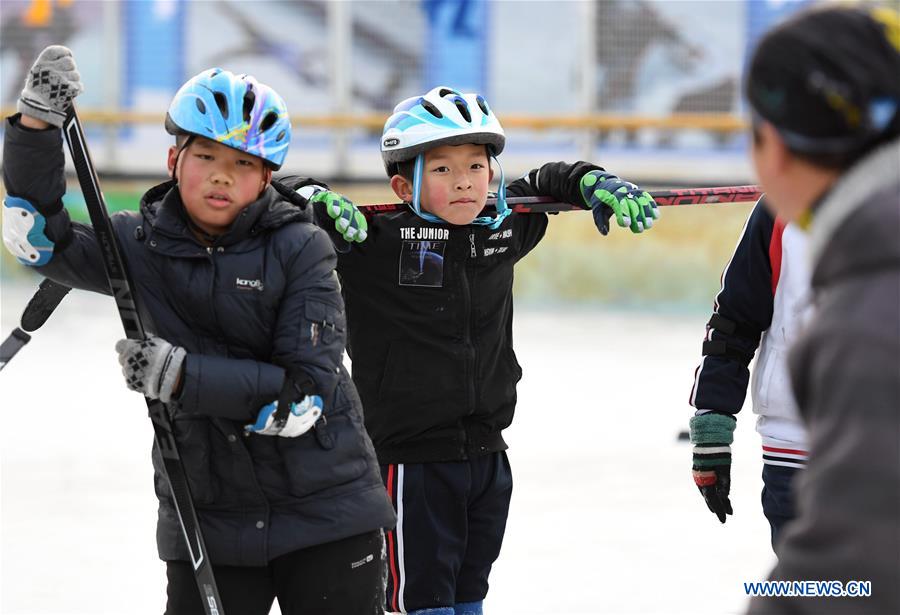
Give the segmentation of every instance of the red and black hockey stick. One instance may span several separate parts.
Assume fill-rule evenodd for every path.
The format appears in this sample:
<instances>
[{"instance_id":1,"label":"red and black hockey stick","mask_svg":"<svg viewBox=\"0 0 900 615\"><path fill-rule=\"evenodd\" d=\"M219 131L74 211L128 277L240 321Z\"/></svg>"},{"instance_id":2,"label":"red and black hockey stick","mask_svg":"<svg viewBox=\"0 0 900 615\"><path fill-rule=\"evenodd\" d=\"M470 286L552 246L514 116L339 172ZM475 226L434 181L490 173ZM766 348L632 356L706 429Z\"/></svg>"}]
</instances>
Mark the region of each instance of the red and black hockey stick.
<instances>
[{"instance_id":1,"label":"red and black hockey stick","mask_svg":"<svg viewBox=\"0 0 900 615\"><path fill-rule=\"evenodd\" d=\"M63 128L99 247L102 254L111 292L115 300L128 339L145 339L145 330L136 305L133 287L126 264L121 255L109 214L89 152L81 125L73 106L70 106ZM160 400L145 398L155 435L155 446L163 461L164 471L184 537L202 599L204 611L207 615L224 615L223 609L199 523L196 509L190 492L185 468L174 437L172 420L164 404Z\"/></svg>"},{"instance_id":2,"label":"red and black hockey stick","mask_svg":"<svg viewBox=\"0 0 900 615\"><path fill-rule=\"evenodd\" d=\"M702 188L672 189L650 191L650 195L654 198L659 206L674 206L755 202L761 197L762 192L759 186L753 185ZM552 213L577 210L586 210L586 206L558 202L549 197L509 197L506 202L516 213ZM407 205L403 203L384 203L380 204L359 205L359 209L366 215L395 212L404 209ZM495 205L496 199L490 197L487 201L488 206Z\"/></svg>"},{"instance_id":3,"label":"red and black hockey stick","mask_svg":"<svg viewBox=\"0 0 900 615\"><path fill-rule=\"evenodd\" d=\"M704 188L673 189L650 191L651 195L660 206L676 206L756 202L762 195L760 187L755 185ZM552 213L577 210L586 210L585 206L557 202L548 197L509 197L506 202L518 213ZM0 370L18 350L28 342L30 338L27 333L17 328L3 344L0 353ZM377 204L360 205L359 209L368 216L399 211L407 206L402 203L383 203ZM47 317L66 293L63 292L54 297L54 301L47 311ZM489 207L495 204L495 199L491 198L486 201Z\"/></svg>"}]
</instances>

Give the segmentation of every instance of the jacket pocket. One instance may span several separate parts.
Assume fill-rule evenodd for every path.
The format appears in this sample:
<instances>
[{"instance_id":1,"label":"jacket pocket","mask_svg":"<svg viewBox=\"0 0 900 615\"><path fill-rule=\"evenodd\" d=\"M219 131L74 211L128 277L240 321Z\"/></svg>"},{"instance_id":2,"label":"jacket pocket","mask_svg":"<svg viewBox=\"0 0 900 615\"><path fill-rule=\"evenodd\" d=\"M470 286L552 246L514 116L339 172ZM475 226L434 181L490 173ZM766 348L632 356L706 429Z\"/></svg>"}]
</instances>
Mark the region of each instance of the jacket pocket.
<instances>
[{"instance_id":1,"label":"jacket pocket","mask_svg":"<svg viewBox=\"0 0 900 615\"><path fill-rule=\"evenodd\" d=\"M464 403L466 396L466 365L461 349L436 350L419 346L409 342L397 341L390 344L378 392L378 402L394 402L404 405L415 405L439 401Z\"/></svg>"},{"instance_id":2,"label":"jacket pocket","mask_svg":"<svg viewBox=\"0 0 900 615\"><path fill-rule=\"evenodd\" d=\"M485 354L482 363L483 372L479 384L479 398L475 413L493 429L502 429L509 425L512 417L512 412L517 400L517 383L521 380L522 370L511 347L507 346L498 353L491 355Z\"/></svg>"},{"instance_id":3,"label":"jacket pocket","mask_svg":"<svg viewBox=\"0 0 900 615\"><path fill-rule=\"evenodd\" d=\"M178 452L182 460L192 498L195 504L202 505L209 505L215 501L217 489L212 469L211 445L210 440L212 427L208 418L196 418L178 417L173 422L173 426ZM168 485L163 481L162 489L164 493L160 494L171 499L171 495Z\"/></svg>"},{"instance_id":4,"label":"jacket pocket","mask_svg":"<svg viewBox=\"0 0 900 615\"><path fill-rule=\"evenodd\" d=\"M342 307L320 299L312 298L307 298L304 309L305 321L302 333L302 340L314 346L321 342L329 345L337 340L343 340L346 327L346 318Z\"/></svg>"},{"instance_id":5,"label":"jacket pocket","mask_svg":"<svg viewBox=\"0 0 900 615\"><path fill-rule=\"evenodd\" d=\"M763 375L762 388L760 395L762 402L762 406L765 410L764 414L771 417L779 417L794 420L799 420L798 413L787 361L788 350L782 348L773 348L767 362Z\"/></svg>"},{"instance_id":6,"label":"jacket pocket","mask_svg":"<svg viewBox=\"0 0 900 615\"><path fill-rule=\"evenodd\" d=\"M353 420L350 413L324 414L313 430L295 438L277 438L277 446L283 458L288 476L290 493L296 497L303 497L352 482L364 475L370 461L366 454L367 450L363 440L361 423Z\"/></svg>"},{"instance_id":7,"label":"jacket pocket","mask_svg":"<svg viewBox=\"0 0 900 615\"><path fill-rule=\"evenodd\" d=\"M766 352L764 365L758 366L762 371L759 380L758 395L759 407L767 410L770 406L770 400L776 402L773 387L777 385L781 353L775 347L769 347Z\"/></svg>"},{"instance_id":8,"label":"jacket pocket","mask_svg":"<svg viewBox=\"0 0 900 615\"><path fill-rule=\"evenodd\" d=\"M510 365L513 369L513 374L515 379L515 383L517 383L521 380L523 373L521 366L518 361L515 353L512 347L508 347L506 351L507 359Z\"/></svg>"}]
</instances>

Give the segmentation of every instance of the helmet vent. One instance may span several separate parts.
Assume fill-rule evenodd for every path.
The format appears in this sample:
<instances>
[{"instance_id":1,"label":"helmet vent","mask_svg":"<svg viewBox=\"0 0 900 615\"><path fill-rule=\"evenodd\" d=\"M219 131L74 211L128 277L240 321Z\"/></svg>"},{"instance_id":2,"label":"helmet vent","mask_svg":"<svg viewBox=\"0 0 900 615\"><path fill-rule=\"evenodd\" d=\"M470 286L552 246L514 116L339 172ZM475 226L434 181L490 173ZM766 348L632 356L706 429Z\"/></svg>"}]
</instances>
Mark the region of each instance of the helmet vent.
<instances>
[{"instance_id":1,"label":"helmet vent","mask_svg":"<svg viewBox=\"0 0 900 615\"><path fill-rule=\"evenodd\" d=\"M438 95L441 97L445 97L450 94L458 94L455 91L447 88L443 88L439 91Z\"/></svg>"},{"instance_id":2,"label":"helmet vent","mask_svg":"<svg viewBox=\"0 0 900 615\"><path fill-rule=\"evenodd\" d=\"M205 104L200 98L196 98L195 101L196 106L199 112L203 114L206 114L206 108Z\"/></svg>"},{"instance_id":3,"label":"helmet vent","mask_svg":"<svg viewBox=\"0 0 900 615\"><path fill-rule=\"evenodd\" d=\"M251 121L251 114L255 101L256 96L252 89L252 87L248 87L248 89L244 96L243 101L243 120L248 123Z\"/></svg>"},{"instance_id":4,"label":"helmet vent","mask_svg":"<svg viewBox=\"0 0 900 615\"><path fill-rule=\"evenodd\" d=\"M455 106L467 123L472 121L470 112L467 105L461 98L457 98L454 102Z\"/></svg>"},{"instance_id":5,"label":"helmet vent","mask_svg":"<svg viewBox=\"0 0 900 615\"><path fill-rule=\"evenodd\" d=\"M430 114L439 119L443 118L443 114L441 112L434 104L427 100L423 99L421 103L424 109L430 113Z\"/></svg>"},{"instance_id":6,"label":"helmet vent","mask_svg":"<svg viewBox=\"0 0 900 615\"><path fill-rule=\"evenodd\" d=\"M491 115L487 104L485 100L482 96L478 95L476 98L477 103L482 112L486 115Z\"/></svg>"},{"instance_id":7,"label":"helmet vent","mask_svg":"<svg viewBox=\"0 0 900 615\"><path fill-rule=\"evenodd\" d=\"M276 142L279 142L283 140L286 135L286 130L281 130L283 131L280 131L276 138Z\"/></svg>"},{"instance_id":8,"label":"helmet vent","mask_svg":"<svg viewBox=\"0 0 900 615\"><path fill-rule=\"evenodd\" d=\"M273 126L277 122L278 118L278 114L273 111L269 111L263 118L260 124L259 128L260 132L264 132Z\"/></svg>"},{"instance_id":9,"label":"helmet vent","mask_svg":"<svg viewBox=\"0 0 900 615\"><path fill-rule=\"evenodd\" d=\"M224 119L227 120L229 115L229 110L227 100L224 94L217 91L213 93L214 99L219 110Z\"/></svg>"}]
</instances>

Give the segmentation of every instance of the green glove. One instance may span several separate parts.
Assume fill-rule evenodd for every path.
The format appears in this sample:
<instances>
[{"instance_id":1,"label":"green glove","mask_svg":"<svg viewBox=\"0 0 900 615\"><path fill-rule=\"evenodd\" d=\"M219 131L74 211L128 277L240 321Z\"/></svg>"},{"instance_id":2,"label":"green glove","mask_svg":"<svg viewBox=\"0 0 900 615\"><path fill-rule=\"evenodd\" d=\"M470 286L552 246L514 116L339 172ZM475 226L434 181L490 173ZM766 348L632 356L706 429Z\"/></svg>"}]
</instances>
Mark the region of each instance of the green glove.
<instances>
[{"instance_id":1,"label":"green glove","mask_svg":"<svg viewBox=\"0 0 900 615\"><path fill-rule=\"evenodd\" d=\"M349 199L335 192L324 190L315 193L309 200L310 203L323 203L328 214L335 222L335 228L347 242L363 243L367 237L367 230L368 226L365 217Z\"/></svg>"},{"instance_id":2,"label":"green glove","mask_svg":"<svg viewBox=\"0 0 900 615\"><path fill-rule=\"evenodd\" d=\"M658 206L650 194L633 184L605 171L594 170L585 174L580 181L580 189L585 203L592 211L595 223L602 235L606 235L609 231L608 220L613 213L620 227L628 227L635 234L652 227L654 220L659 218Z\"/></svg>"},{"instance_id":3,"label":"green glove","mask_svg":"<svg viewBox=\"0 0 900 615\"><path fill-rule=\"evenodd\" d=\"M734 514L729 498L730 489L731 445L737 420L732 416L710 412L705 414L692 417L689 422L691 441L693 445L693 478L710 511L716 514L721 523L725 523L727 515Z\"/></svg>"}]
</instances>

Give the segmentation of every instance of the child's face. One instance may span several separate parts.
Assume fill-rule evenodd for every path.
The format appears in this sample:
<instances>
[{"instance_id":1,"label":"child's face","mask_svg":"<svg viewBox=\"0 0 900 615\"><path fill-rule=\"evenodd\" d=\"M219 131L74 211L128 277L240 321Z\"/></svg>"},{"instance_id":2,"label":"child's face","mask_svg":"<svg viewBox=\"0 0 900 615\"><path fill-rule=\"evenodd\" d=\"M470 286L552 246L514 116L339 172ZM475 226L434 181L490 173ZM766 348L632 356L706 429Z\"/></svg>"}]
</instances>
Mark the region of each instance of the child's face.
<instances>
[{"instance_id":1,"label":"child's face","mask_svg":"<svg viewBox=\"0 0 900 615\"><path fill-rule=\"evenodd\" d=\"M484 145L465 144L455 146L445 145L429 150L425 153L420 200L421 209L437 216L451 224L464 225L470 224L486 205L489 183L493 175ZM399 175L392 177L392 186L399 197L405 201L412 201L412 183Z\"/></svg>"},{"instance_id":2,"label":"child's face","mask_svg":"<svg viewBox=\"0 0 900 615\"><path fill-rule=\"evenodd\" d=\"M259 158L202 137L195 137L179 156L177 146L170 147L168 154L168 165L170 176L175 170L181 197L188 215L199 228L212 235L223 234L234 220L246 206L255 201L266 187L271 177L271 171Z\"/></svg>"}]
</instances>

